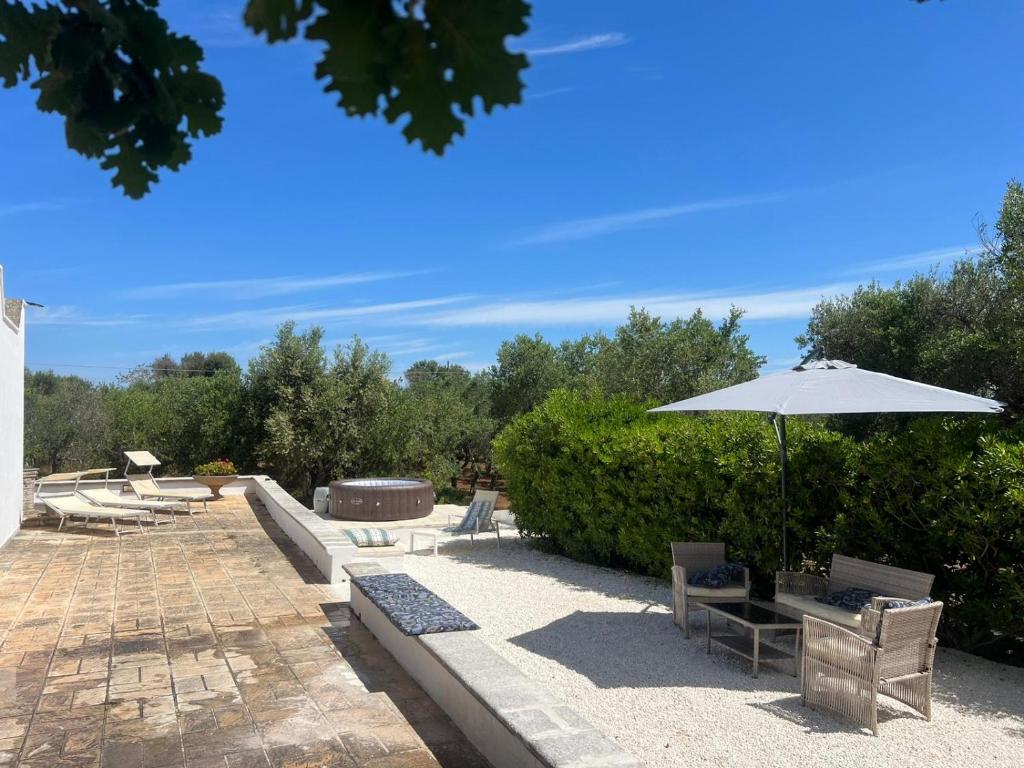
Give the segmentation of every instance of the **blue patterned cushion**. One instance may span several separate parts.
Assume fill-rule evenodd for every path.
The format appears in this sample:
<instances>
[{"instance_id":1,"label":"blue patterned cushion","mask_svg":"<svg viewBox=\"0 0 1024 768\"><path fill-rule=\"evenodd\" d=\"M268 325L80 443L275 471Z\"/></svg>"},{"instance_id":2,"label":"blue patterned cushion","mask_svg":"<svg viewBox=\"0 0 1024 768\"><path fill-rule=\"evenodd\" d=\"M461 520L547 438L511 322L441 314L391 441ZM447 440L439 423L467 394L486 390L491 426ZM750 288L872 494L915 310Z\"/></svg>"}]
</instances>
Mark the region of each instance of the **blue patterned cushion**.
<instances>
[{"instance_id":1,"label":"blue patterned cushion","mask_svg":"<svg viewBox=\"0 0 1024 768\"><path fill-rule=\"evenodd\" d=\"M452 532L457 533L475 533L479 530L482 531L489 530L491 526L491 517L493 513L493 502L487 501L475 501L470 504L464 517L457 525L452 528ZM479 522L479 528L476 526Z\"/></svg>"},{"instance_id":2,"label":"blue patterned cushion","mask_svg":"<svg viewBox=\"0 0 1024 768\"><path fill-rule=\"evenodd\" d=\"M864 588L851 587L846 589L830 593L821 597L815 597L816 601L854 613L858 612L869 605L872 598L878 595L878 593Z\"/></svg>"},{"instance_id":3,"label":"blue patterned cushion","mask_svg":"<svg viewBox=\"0 0 1024 768\"><path fill-rule=\"evenodd\" d=\"M425 634L479 629L478 625L452 606L406 574L381 574L357 577L351 580L370 601L376 605L403 634L413 636Z\"/></svg>"},{"instance_id":4,"label":"blue patterned cushion","mask_svg":"<svg viewBox=\"0 0 1024 768\"><path fill-rule=\"evenodd\" d=\"M687 581L688 585L716 588L720 588L732 584L743 583L745 565L738 563L727 563L711 569L695 572Z\"/></svg>"},{"instance_id":5,"label":"blue patterned cushion","mask_svg":"<svg viewBox=\"0 0 1024 768\"><path fill-rule=\"evenodd\" d=\"M380 528L362 528L360 529L346 529L346 533L354 545L358 547L367 547L390 546L396 544L397 538L391 531Z\"/></svg>"}]
</instances>

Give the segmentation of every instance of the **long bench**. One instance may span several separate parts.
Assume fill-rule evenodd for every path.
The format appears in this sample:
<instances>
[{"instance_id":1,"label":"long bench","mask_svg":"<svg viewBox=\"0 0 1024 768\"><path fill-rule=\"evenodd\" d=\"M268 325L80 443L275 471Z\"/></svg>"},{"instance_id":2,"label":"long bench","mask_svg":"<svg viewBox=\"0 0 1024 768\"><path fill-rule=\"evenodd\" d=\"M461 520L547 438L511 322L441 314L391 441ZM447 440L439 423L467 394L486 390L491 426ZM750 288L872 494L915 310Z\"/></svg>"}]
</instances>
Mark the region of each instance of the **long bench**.
<instances>
[{"instance_id":1,"label":"long bench","mask_svg":"<svg viewBox=\"0 0 1024 768\"><path fill-rule=\"evenodd\" d=\"M343 566L351 578L351 608L358 618L456 724L494 768L639 768L639 762L592 726L572 708L560 702L502 658L471 629L453 630L448 621L463 615L407 576L394 582L400 590L423 590L421 597L428 609L425 618L409 613L412 602L399 600L397 607L380 594L388 582L366 578L389 574L378 563L351 563ZM436 623L439 618L446 631L427 631L421 634L407 634Z\"/></svg>"}]
</instances>

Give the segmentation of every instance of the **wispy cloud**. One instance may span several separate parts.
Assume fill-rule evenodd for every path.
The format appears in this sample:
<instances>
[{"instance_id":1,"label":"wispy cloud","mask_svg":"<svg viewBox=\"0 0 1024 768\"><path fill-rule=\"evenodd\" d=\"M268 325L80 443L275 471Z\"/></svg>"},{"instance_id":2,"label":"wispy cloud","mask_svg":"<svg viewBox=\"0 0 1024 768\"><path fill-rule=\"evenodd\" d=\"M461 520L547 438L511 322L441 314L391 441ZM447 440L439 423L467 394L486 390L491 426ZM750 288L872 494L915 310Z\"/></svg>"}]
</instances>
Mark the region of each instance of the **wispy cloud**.
<instances>
[{"instance_id":1,"label":"wispy cloud","mask_svg":"<svg viewBox=\"0 0 1024 768\"><path fill-rule=\"evenodd\" d=\"M570 54L621 46L630 42L630 38L620 32L611 32L607 33L596 34L549 46L528 49L524 51L528 56L535 57Z\"/></svg>"},{"instance_id":2,"label":"wispy cloud","mask_svg":"<svg viewBox=\"0 0 1024 768\"><path fill-rule=\"evenodd\" d=\"M146 298L162 298L194 294L206 291L216 291L220 299L249 299L299 293L339 286L361 284L391 280L422 274L423 270L407 272L380 272L309 276L292 276L181 282L138 287L122 293L126 296Z\"/></svg>"},{"instance_id":3,"label":"wispy cloud","mask_svg":"<svg viewBox=\"0 0 1024 768\"><path fill-rule=\"evenodd\" d=\"M235 48L263 45L263 41L244 25L241 14L236 10L217 9L211 10L206 9L193 15L188 21L188 33L197 39L206 48Z\"/></svg>"},{"instance_id":4,"label":"wispy cloud","mask_svg":"<svg viewBox=\"0 0 1024 768\"><path fill-rule=\"evenodd\" d=\"M589 239L658 222L710 211L726 210L770 203L784 199L785 195L778 193L742 196L707 200L662 207L655 207L588 218L576 219L551 224L508 244L514 246L536 245Z\"/></svg>"},{"instance_id":5,"label":"wispy cloud","mask_svg":"<svg viewBox=\"0 0 1024 768\"><path fill-rule=\"evenodd\" d=\"M856 266L843 273L847 275L870 275L878 273L887 273L922 267L930 267L944 264L958 259L962 259L977 255L984 250L978 245L960 245L917 252L894 257Z\"/></svg>"},{"instance_id":6,"label":"wispy cloud","mask_svg":"<svg viewBox=\"0 0 1024 768\"><path fill-rule=\"evenodd\" d=\"M567 93L573 91L574 89L570 87L558 87L550 89L537 91L528 90L525 97L529 100L539 100Z\"/></svg>"},{"instance_id":7,"label":"wispy cloud","mask_svg":"<svg viewBox=\"0 0 1024 768\"><path fill-rule=\"evenodd\" d=\"M248 310L192 317L177 321L173 325L186 330L200 330L275 326L287 321L293 321L299 324L310 323L327 323L333 321L359 319L365 320L380 315L393 316L398 314L453 304L466 298L462 296L446 297L368 305L337 307L290 306Z\"/></svg>"},{"instance_id":8,"label":"wispy cloud","mask_svg":"<svg viewBox=\"0 0 1024 768\"><path fill-rule=\"evenodd\" d=\"M30 324L36 326L50 325L61 326L105 327L135 325L142 323L149 319L149 315L129 315L106 317L91 316L84 313L76 307L71 305L60 305L46 308L28 307L31 314Z\"/></svg>"},{"instance_id":9,"label":"wispy cloud","mask_svg":"<svg viewBox=\"0 0 1024 768\"><path fill-rule=\"evenodd\" d=\"M823 297L852 292L857 285L853 283L838 283L788 290L776 290L760 292L712 292L701 294L623 295L560 300L491 302L475 306L434 313L408 319L413 323L447 327L491 326L527 327L560 326L593 326L623 322L631 306L646 308L650 313L666 318L685 317L700 309L709 317L724 317L734 305L744 310L747 321L795 319L804 319Z\"/></svg>"},{"instance_id":10,"label":"wispy cloud","mask_svg":"<svg viewBox=\"0 0 1024 768\"><path fill-rule=\"evenodd\" d=\"M0 205L0 218L18 215L28 213L33 213L55 211L64 209L67 205L61 201L53 200L4 205Z\"/></svg>"}]
</instances>

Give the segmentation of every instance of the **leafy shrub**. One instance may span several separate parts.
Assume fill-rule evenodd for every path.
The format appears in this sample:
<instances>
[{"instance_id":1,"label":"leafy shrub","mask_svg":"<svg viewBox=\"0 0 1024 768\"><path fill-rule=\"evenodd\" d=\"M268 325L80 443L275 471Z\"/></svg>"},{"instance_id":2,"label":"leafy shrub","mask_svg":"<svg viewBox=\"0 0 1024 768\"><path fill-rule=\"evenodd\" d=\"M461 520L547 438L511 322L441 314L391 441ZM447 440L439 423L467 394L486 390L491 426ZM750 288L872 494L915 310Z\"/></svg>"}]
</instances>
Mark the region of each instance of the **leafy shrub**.
<instances>
[{"instance_id":1,"label":"leafy shrub","mask_svg":"<svg viewBox=\"0 0 1024 768\"><path fill-rule=\"evenodd\" d=\"M671 564L669 541L726 540L729 558L750 564L757 592L769 597L782 552L777 443L763 416L752 414L649 416L646 406L625 398L556 390L540 407L515 419L495 440L495 452L521 533L573 558L666 577ZM941 630L945 643L1021 663L1016 641L1024 635L1024 445L986 432L994 427L980 419L959 420L928 417L911 420L902 430L858 442L809 418L789 421L790 556L806 569L825 571L834 552L936 574L934 596L948 603Z\"/></svg>"},{"instance_id":2,"label":"leafy shrub","mask_svg":"<svg viewBox=\"0 0 1024 768\"><path fill-rule=\"evenodd\" d=\"M222 476L237 475L237 470L234 464L228 459L218 459L213 461L196 466L193 474L199 476Z\"/></svg>"}]
</instances>

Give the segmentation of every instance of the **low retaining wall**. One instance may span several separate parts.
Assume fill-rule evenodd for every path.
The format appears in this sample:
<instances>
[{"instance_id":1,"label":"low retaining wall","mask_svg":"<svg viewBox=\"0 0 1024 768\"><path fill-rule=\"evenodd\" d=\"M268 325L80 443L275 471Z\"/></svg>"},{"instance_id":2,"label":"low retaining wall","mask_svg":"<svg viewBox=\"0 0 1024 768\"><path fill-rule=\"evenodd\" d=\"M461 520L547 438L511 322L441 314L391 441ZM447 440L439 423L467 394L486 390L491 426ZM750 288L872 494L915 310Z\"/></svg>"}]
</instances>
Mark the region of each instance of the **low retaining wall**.
<instances>
[{"instance_id":1,"label":"low retaining wall","mask_svg":"<svg viewBox=\"0 0 1024 768\"><path fill-rule=\"evenodd\" d=\"M345 533L337 526L325 520L296 500L275 481L267 476L252 476L251 481L255 492L275 521L315 564L330 584L341 584L349 581L343 567L355 557L357 550Z\"/></svg>"},{"instance_id":2,"label":"low retaining wall","mask_svg":"<svg viewBox=\"0 0 1024 768\"><path fill-rule=\"evenodd\" d=\"M353 582L350 603L353 612L413 678L447 714L494 768L639 768L640 763L597 730L570 707L561 703L497 654L472 631L448 632L415 636L404 636ZM388 572L375 563L354 563L344 567L350 576L355 577Z\"/></svg>"}]
</instances>

